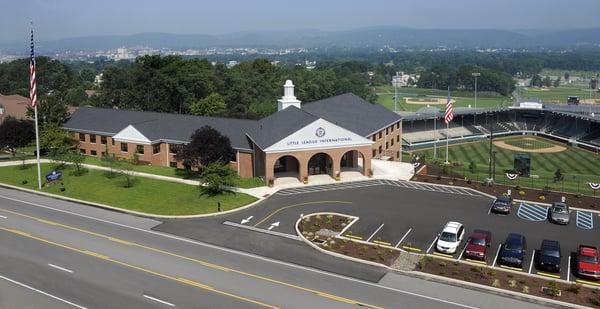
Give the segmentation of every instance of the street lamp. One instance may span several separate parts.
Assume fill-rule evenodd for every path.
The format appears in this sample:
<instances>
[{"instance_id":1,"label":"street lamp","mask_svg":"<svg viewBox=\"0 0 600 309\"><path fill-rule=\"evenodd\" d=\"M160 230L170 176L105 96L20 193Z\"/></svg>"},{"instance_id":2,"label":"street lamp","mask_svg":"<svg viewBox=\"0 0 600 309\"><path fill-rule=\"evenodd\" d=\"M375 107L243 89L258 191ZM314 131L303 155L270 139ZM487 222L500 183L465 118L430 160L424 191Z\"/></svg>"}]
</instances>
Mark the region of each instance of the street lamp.
<instances>
[{"instance_id":1,"label":"street lamp","mask_svg":"<svg viewBox=\"0 0 600 309\"><path fill-rule=\"evenodd\" d=\"M477 77L478 77L482 74L478 72L474 72L471 74L474 78L474 100L475 110L477 107ZM474 125L476 122L476 115L477 111L475 111L474 118Z\"/></svg>"}]
</instances>

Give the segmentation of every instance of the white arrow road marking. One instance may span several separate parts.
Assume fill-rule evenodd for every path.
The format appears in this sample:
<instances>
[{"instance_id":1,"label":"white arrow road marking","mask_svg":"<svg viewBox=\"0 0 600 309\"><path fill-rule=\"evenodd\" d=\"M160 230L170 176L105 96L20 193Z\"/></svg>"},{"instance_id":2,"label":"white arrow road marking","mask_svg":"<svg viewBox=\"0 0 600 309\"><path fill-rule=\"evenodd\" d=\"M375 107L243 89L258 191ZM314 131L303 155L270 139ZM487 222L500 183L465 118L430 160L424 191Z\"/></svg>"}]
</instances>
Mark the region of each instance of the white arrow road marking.
<instances>
[{"instance_id":1,"label":"white arrow road marking","mask_svg":"<svg viewBox=\"0 0 600 309\"><path fill-rule=\"evenodd\" d=\"M249 222L253 217L254 216L250 216L246 218L241 220L241 224L244 224Z\"/></svg>"},{"instance_id":2,"label":"white arrow road marking","mask_svg":"<svg viewBox=\"0 0 600 309\"><path fill-rule=\"evenodd\" d=\"M275 222L270 225L268 229L268 230L272 230L274 227L278 227L280 224L279 220L278 222Z\"/></svg>"}]
</instances>

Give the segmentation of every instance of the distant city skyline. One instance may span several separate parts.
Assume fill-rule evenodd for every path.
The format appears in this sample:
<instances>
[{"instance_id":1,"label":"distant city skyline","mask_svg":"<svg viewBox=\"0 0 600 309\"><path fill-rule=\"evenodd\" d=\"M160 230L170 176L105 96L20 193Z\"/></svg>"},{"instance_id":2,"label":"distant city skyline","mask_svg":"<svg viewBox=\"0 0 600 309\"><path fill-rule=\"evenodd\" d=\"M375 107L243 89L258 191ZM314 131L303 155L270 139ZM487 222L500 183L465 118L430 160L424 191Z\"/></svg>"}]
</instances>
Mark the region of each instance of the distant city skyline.
<instances>
[{"instance_id":1,"label":"distant city skyline","mask_svg":"<svg viewBox=\"0 0 600 309\"><path fill-rule=\"evenodd\" d=\"M395 26L416 28L475 29L504 29L508 30L541 29L549 30L600 27L600 21L597 17L600 7L600 0L577 0L573 1L555 0L491 0L487 1L467 0L386 1L382 0L361 1L347 0L330 0L326 1L308 0L290 2L270 0L242 1L223 0L216 2L205 3L188 0L161 1L155 0L95 0L82 2L75 0L4 0L1 6L5 13L0 20L0 42L21 41L27 35L30 19L35 22L38 40L51 40L75 37L105 35L125 35L146 32L160 32L184 34L219 34L245 31L318 29L323 30L345 30L377 26Z\"/></svg>"}]
</instances>

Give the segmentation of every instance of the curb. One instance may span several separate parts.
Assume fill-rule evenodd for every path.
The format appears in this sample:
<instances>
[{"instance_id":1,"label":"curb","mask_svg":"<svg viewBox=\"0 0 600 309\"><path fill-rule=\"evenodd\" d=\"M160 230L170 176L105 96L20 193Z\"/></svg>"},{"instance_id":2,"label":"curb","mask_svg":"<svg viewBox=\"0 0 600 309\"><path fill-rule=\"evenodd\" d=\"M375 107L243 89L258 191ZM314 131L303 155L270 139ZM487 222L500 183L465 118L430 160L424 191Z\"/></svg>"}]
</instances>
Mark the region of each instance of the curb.
<instances>
[{"instance_id":1,"label":"curb","mask_svg":"<svg viewBox=\"0 0 600 309\"><path fill-rule=\"evenodd\" d=\"M152 214L120 208L104 204L87 201L63 196L31 189L24 188L8 184L0 183L0 187L2 187L22 191L52 198L74 202L94 207L122 213L129 214L152 219L187 219L198 218L215 217L221 215L227 214L246 209L255 205L262 201L263 199L258 198L255 202L233 209L215 213L192 215L183 215L179 216L169 215L162 215Z\"/></svg>"},{"instance_id":2,"label":"curb","mask_svg":"<svg viewBox=\"0 0 600 309\"><path fill-rule=\"evenodd\" d=\"M525 294L519 292L502 289L484 285L441 276L431 274L418 271L403 271L395 270L395 271L408 276L425 280L446 284L489 293L496 295L508 297L528 302L556 308L577 308L586 309L591 307L589 307L570 303L546 298L538 296Z\"/></svg>"}]
</instances>

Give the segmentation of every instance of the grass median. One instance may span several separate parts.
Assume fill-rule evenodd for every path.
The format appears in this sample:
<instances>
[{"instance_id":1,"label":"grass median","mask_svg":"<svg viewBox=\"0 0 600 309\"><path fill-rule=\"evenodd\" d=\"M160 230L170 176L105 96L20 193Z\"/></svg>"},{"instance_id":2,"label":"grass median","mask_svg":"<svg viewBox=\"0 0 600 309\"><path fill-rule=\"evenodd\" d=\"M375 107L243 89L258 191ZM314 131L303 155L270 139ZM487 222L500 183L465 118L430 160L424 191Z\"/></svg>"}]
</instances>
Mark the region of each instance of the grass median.
<instances>
[{"instance_id":1,"label":"grass median","mask_svg":"<svg viewBox=\"0 0 600 309\"><path fill-rule=\"evenodd\" d=\"M82 176L74 176L74 167L62 167L63 176L60 182L46 185L42 188L43 192L104 204L123 209L159 215L191 215L215 213L220 201L222 211L234 209L256 201L254 197L241 193L227 192L214 196L205 195L195 186L139 177L135 177L134 185L129 188L125 187L125 179L121 176L109 178L105 171L87 170ZM34 165L28 165L24 167L20 166L0 167L0 182L30 189L37 189L37 170ZM55 168L56 164L42 164L42 177Z\"/></svg>"}]
</instances>

